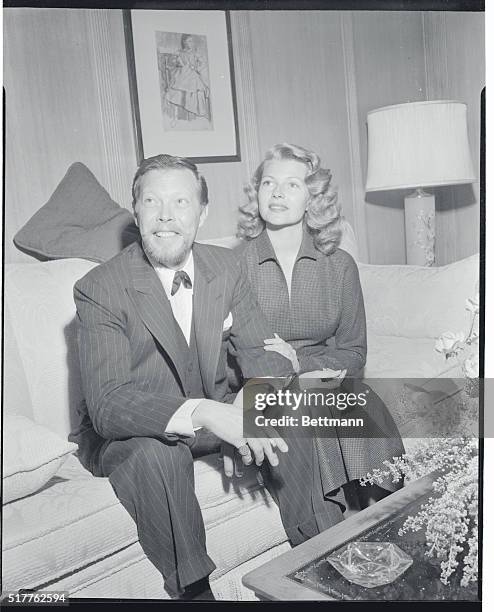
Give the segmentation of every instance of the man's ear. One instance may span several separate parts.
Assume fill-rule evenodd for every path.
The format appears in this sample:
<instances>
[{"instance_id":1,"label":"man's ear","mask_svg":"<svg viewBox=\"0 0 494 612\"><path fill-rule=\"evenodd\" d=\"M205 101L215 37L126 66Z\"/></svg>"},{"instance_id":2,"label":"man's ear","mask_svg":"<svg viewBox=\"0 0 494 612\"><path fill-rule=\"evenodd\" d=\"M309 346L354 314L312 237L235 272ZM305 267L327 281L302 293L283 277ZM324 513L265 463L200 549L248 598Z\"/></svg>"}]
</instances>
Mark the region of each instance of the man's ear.
<instances>
[{"instance_id":1,"label":"man's ear","mask_svg":"<svg viewBox=\"0 0 494 612\"><path fill-rule=\"evenodd\" d=\"M200 213L199 226L200 227L203 225L208 215L208 205L203 205Z\"/></svg>"}]
</instances>

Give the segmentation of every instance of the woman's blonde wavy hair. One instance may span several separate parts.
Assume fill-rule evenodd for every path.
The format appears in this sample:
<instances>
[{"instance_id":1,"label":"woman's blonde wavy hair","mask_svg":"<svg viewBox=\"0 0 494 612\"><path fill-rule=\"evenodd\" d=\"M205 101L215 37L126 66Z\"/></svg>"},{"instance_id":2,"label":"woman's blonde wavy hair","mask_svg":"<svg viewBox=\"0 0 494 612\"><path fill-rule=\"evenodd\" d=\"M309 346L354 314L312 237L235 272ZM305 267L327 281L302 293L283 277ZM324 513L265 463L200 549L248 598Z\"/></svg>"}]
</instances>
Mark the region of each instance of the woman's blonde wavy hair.
<instances>
[{"instance_id":1,"label":"woman's blonde wavy hair","mask_svg":"<svg viewBox=\"0 0 494 612\"><path fill-rule=\"evenodd\" d=\"M237 229L237 237L248 240L255 239L263 230L266 224L259 214L258 191L265 162L272 160L295 160L303 163L309 168L305 181L311 197L305 215L305 223L313 237L315 247L324 254L330 254L339 245L341 238L341 223L340 206L337 201L337 191L331 184L332 175L329 169L321 168L319 156L313 152L296 145L283 143L275 145L266 154L264 159L255 171L249 184L245 186L244 191L247 196L247 201L239 207L239 219Z\"/></svg>"}]
</instances>

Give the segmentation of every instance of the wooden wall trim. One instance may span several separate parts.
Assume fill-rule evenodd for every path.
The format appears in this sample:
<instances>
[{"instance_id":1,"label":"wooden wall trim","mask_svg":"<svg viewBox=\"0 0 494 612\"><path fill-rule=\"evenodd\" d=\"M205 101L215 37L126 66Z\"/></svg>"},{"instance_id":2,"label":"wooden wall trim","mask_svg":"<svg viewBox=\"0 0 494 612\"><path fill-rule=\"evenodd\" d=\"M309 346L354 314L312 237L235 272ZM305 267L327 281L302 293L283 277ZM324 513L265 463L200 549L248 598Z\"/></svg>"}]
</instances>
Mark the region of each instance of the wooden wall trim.
<instances>
[{"instance_id":1,"label":"wooden wall trim","mask_svg":"<svg viewBox=\"0 0 494 612\"><path fill-rule=\"evenodd\" d=\"M426 89L426 99L431 100L436 99L451 88L449 72L447 44L446 36L447 32L446 16L440 12L435 13L431 16L423 11L422 16L423 29L425 85Z\"/></svg>"},{"instance_id":2,"label":"wooden wall trim","mask_svg":"<svg viewBox=\"0 0 494 612\"><path fill-rule=\"evenodd\" d=\"M485 81L483 27L484 23L482 14L460 15L454 12L425 12L422 14L425 66L426 100L451 99L466 103L470 146L474 166L479 172L480 122L480 92ZM436 188L436 265L443 265L463 258L479 250L480 212L479 182L477 181L470 186L455 185L450 188Z\"/></svg>"},{"instance_id":3,"label":"wooden wall trim","mask_svg":"<svg viewBox=\"0 0 494 612\"><path fill-rule=\"evenodd\" d=\"M430 79L429 72L430 68L429 61L427 55L426 25L425 20L425 14L423 10L421 13L422 39L422 43L424 62L424 68L425 96L424 100L429 100Z\"/></svg>"},{"instance_id":4,"label":"wooden wall trim","mask_svg":"<svg viewBox=\"0 0 494 612\"><path fill-rule=\"evenodd\" d=\"M117 100L114 81L118 70L113 57L115 44L111 37L115 35L115 29L112 25L110 20L116 18L115 11L105 10L89 10L88 15L88 26L92 65L98 105L96 111L101 132L101 143L105 172L102 182L116 201L124 207L129 200L129 177L125 171L128 165L128 152L122 139L118 113L122 113L122 100Z\"/></svg>"},{"instance_id":5,"label":"wooden wall trim","mask_svg":"<svg viewBox=\"0 0 494 612\"><path fill-rule=\"evenodd\" d=\"M251 45L249 12L245 11L231 11L232 42L235 72L235 83L237 95L240 144L242 161L249 177L251 176L261 159L262 152L259 144L257 120Z\"/></svg>"},{"instance_id":6,"label":"wooden wall trim","mask_svg":"<svg viewBox=\"0 0 494 612\"><path fill-rule=\"evenodd\" d=\"M358 245L360 261L365 263L369 262L369 252L368 248L364 182L361 162L359 130L359 121L357 103L357 93L355 65L352 15L350 11L342 11L340 15L340 20L344 66L345 86L345 93L347 104L347 118L352 184L352 193L353 223Z\"/></svg>"}]
</instances>

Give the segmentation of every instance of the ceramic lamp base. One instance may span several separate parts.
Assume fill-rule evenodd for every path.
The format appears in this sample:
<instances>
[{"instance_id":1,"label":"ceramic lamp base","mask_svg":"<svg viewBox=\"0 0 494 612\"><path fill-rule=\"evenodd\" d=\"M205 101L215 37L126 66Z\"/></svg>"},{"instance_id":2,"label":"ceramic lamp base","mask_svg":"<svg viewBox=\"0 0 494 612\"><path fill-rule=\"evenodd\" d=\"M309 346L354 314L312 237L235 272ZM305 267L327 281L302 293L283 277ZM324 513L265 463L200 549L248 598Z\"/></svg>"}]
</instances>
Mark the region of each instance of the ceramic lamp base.
<instances>
[{"instance_id":1,"label":"ceramic lamp base","mask_svg":"<svg viewBox=\"0 0 494 612\"><path fill-rule=\"evenodd\" d=\"M405 209L406 249L407 264L413 265L432 266L435 261L435 196L420 189L418 189L404 199Z\"/></svg>"}]
</instances>

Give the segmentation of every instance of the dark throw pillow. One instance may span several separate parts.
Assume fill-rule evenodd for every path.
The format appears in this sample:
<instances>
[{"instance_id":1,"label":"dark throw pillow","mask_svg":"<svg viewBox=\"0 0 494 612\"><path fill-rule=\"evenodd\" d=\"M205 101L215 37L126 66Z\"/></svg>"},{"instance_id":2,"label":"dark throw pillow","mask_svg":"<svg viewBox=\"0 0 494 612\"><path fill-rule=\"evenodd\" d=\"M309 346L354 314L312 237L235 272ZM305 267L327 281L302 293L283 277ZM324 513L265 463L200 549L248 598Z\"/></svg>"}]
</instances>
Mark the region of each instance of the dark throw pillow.
<instances>
[{"instance_id":1,"label":"dark throw pillow","mask_svg":"<svg viewBox=\"0 0 494 612\"><path fill-rule=\"evenodd\" d=\"M131 213L114 202L89 169L83 163L77 162L72 164L48 201L19 231L14 238L15 245L20 249L40 259L82 258L97 262L105 262L138 238L139 233Z\"/></svg>"}]
</instances>

